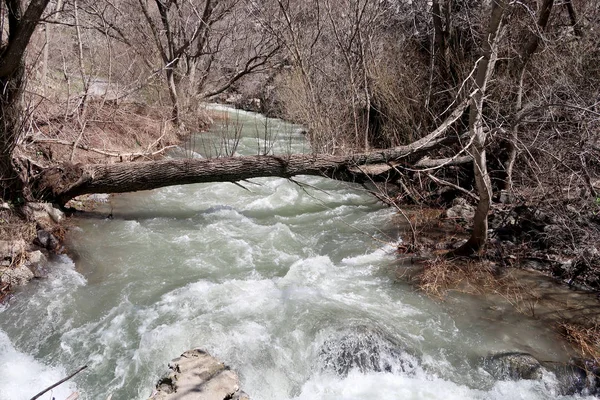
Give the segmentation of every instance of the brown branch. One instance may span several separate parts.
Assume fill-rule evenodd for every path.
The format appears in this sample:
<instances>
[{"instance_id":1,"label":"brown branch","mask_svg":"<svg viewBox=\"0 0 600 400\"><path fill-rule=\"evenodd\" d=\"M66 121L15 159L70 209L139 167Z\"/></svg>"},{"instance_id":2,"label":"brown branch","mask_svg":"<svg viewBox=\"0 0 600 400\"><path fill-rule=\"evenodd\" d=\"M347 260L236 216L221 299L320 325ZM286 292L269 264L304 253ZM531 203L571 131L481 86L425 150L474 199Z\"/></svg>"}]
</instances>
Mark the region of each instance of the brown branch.
<instances>
[{"instance_id":1,"label":"brown branch","mask_svg":"<svg viewBox=\"0 0 600 400\"><path fill-rule=\"evenodd\" d=\"M76 375L88 367L85 365L70 375L45 389L31 398L30 400L35 400L39 398L44 394L54 388L74 377Z\"/></svg>"},{"instance_id":2,"label":"brown branch","mask_svg":"<svg viewBox=\"0 0 600 400\"><path fill-rule=\"evenodd\" d=\"M427 176L432 180L438 184L440 185L447 186L462 192L477 201L479 201L479 196L478 196L471 192L459 186L445 180L436 177L431 174L428 173Z\"/></svg>"},{"instance_id":3,"label":"brown branch","mask_svg":"<svg viewBox=\"0 0 600 400\"><path fill-rule=\"evenodd\" d=\"M150 157L158 155L169 149L177 147L176 145L167 146L152 152L122 153L115 151L108 151L95 148L88 147L87 145L64 140L54 139L34 139L32 143L42 143L55 144L69 146L75 146L80 149L111 157L123 158L127 158Z\"/></svg>"},{"instance_id":4,"label":"brown branch","mask_svg":"<svg viewBox=\"0 0 600 400\"><path fill-rule=\"evenodd\" d=\"M435 168L439 167L460 165L469 163L473 161L473 158L470 156L463 156L461 157L455 157L436 159L431 159L426 157L417 162L413 167L422 168Z\"/></svg>"}]
</instances>

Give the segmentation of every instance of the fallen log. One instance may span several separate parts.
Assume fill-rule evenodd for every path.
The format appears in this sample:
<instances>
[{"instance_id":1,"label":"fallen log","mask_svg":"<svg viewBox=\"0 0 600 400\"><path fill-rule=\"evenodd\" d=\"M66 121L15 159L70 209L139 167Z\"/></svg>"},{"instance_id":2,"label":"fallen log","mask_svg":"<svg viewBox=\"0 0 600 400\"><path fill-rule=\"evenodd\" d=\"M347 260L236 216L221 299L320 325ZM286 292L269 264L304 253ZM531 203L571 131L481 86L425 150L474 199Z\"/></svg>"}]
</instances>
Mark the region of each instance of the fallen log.
<instances>
[{"instance_id":1,"label":"fallen log","mask_svg":"<svg viewBox=\"0 0 600 400\"><path fill-rule=\"evenodd\" d=\"M70 200L80 195L96 193L120 193L154 189L167 186L198 183L221 182L235 182L258 177L278 177L289 178L299 175L323 176L338 180L362 183L375 180L388 179L394 174L398 174L398 168L375 168L378 172L376 176L356 166L378 164L389 165L400 160L408 164L418 161L422 156L443 145L458 142L458 136L445 135L446 130L464 113L467 104L465 100L436 130L411 144L390 149L341 156L296 154L277 156L251 156L205 159L175 159L158 161L111 164L64 164L43 170L33 179L32 192L37 199L56 203L63 206Z\"/></svg>"},{"instance_id":2,"label":"fallen log","mask_svg":"<svg viewBox=\"0 0 600 400\"><path fill-rule=\"evenodd\" d=\"M289 178L299 175L323 176L338 180L362 183L378 178L367 173L355 166L374 164L385 164L411 156L415 157L452 140L448 138L442 138L392 149L346 156L296 154L281 156L252 156L206 159L176 159L156 161L109 164L65 164L44 170L34 180L33 190L36 198L63 205L76 196L94 193L120 193L154 189L167 186L197 183L220 182L235 182L258 177L278 177ZM382 171L390 170L383 167Z\"/></svg>"}]
</instances>

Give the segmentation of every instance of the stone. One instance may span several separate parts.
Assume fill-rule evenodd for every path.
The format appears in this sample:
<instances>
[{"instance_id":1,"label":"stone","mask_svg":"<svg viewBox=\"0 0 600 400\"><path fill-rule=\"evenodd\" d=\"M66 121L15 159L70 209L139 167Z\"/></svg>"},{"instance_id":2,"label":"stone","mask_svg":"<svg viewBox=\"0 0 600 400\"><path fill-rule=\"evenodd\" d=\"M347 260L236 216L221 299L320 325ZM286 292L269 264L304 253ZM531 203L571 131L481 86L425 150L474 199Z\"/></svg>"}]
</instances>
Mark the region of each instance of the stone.
<instances>
[{"instance_id":1,"label":"stone","mask_svg":"<svg viewBox=\"0 0 600 400\"><path fill-rule=\"evenodd\" d=\"M53 225L61 223L65 219L65 214L60 210L49 203L35 203L27 203L23 208L26 213L31 219L35 221L41 226L47 229Z\"/></svg>"},{"instance_id":2,"label":"stone","mask_svg":"<svg viewBox=\"0 0 600 400\"><path fill-rule=\"evenodd\" d=\"M556 376L558 387L558 391L563 395L569 395L580 394L584 392L588 386L587 372L581 367L571 364L551 364L553 365L546 364L545 367Z\"/></svg>"},{"instance_id":3,"label":"stone","mask_svg":"<svg viewBox=\"0 0 600 400\"><path fill-rule=\"evenodd\" d=\"M159 381L150 399L156 400L249 400L249 396L239 389L239 379L236 373L202 349L194 349L185 352L179 357L169 362L170 373Z\"/></svg>"},{"instance_id":4,"label":"stone","mask_svg":"<svg viewBox=\"0 0 600 400\"><path fill-rule=\"evenodd\" d=\"M454 199L452 207L446 210L446 217L450 219L462 219L467 221L472 220L475 214L475 208L471 205L463 198L458 198Z\"/></svg>"},{"instance_id":5,"label":"stone","mask_svg":"<svg viewBox=\"0 0 600 400\"><path fill-rule=\"evenodd\" d=\"M542 366L538 360L528 353L514 352L509 352L505 353L500 353L483 358L483 368L496 379L501 380L533 380L542 378Z\"/></svg>"},{"instance_id":6,"label":"stone","mask_svg":"<svg viewBox=\"0 0 600 400\"><path fill-rule=\"evenodd\" d=\"M37 230L37 236L35 240L34 238L34 243L47 250L52 251L56 251L60 246L59 240L50 233L43 229Z\"/></svg>"},{"instance_id":7,"label":"stone","mask_svg":"<svg viewBox=\"0 0 600 400\"><path fill-rule=\"evenodd\" d=\"M321 346L319 353L319 364L323 370L332 371L341 376L347 376L350 370L356 369L363 373L370 372L388 372L410 374L415 372L418 362L415 357L408 354L403 350L401 345L378 330L365 326L357 326L336 332L326 339Z\"/></svg>"},{"instance_id":8,"label":"stone","mask_svg":"<svg viewBox=\"0 0 600 400\"><path fill-rule=\"evenodd\" d=\"M11 267L0 267L0 283L8 283L12 286L22 286L28 283L32 279L34 278L34 274L26 266L22 265L15 268Z\"/></svg>"},{"instance_id":9,"label":"stone","mask_svg":"<svg viewBox=\"0 0 600 400\"><path fill-rule=\"evenodd\" d=\"M3 259L9 258L11 259L16 255L24 253L27 246L24 240L20 239L21 240L0 240L0 258Z\"/></svg>"},{"instance_id":10,"label":"stone","mask_svg":"<svg viewBox=\"0 0 600 400\"><path fill-rule=\"evenodd\" d=\"M48 275L47 265L48 261L46 255L39 250L37 250L32 252L28 253L27 257L28 259L26 265L34 275L35 278L46 278Z\"/></svg>"}]
</instances>

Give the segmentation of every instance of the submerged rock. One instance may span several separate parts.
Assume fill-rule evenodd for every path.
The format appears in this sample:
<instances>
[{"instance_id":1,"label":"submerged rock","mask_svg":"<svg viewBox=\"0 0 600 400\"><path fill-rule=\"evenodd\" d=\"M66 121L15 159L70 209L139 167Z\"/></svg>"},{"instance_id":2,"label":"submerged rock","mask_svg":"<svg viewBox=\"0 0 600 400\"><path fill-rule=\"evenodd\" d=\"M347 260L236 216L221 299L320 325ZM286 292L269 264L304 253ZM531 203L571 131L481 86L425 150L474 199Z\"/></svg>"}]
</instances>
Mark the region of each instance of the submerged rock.
<instances>
[{"instance_id":1,"label":"submerged rock","mask_svg":"<svg viewBox=\"0 0 600 400\"><path fill-rule=\"evenodd\" d=\"M239 380L237 374L205 351L200 349L195 349L184 352L180 357L169 362L170 373L159 381L150 399L156 400L249 400L249 396L239 389Z\"/></svg>"},{"instance_id":2,"label":"submerged rock","mask_svg":"<svg viewBox=\"0 0 600 400\"><path fill-rule=\"evenodd\" d=\"M318 355L320 367L325 370L330 370L341 376L346 376L351 369L357 369L364 373L372 371L376 372L413 373L417 366L417 359L405 352L400 345L389 339L381 332L365 326L359 326L335 333L325 340Z\"/></svg>"},{"instance_id":3,"label":"submerged rock","mask_svg":"<svg viewBox=\"0 0 600 400\"><path fill-rule=\"evenodd\" d=\"M484 358L483 364L483 368L496 379L501 380L519 380L524 379L529 380L542 378L542 366L538 360L528 353L514 352L506 352L492 355Z\"/></svg>"},{"instance_id":4,"label":"submerged rock","mask_svg":"<svg viewBox=\"0 0 600 400\"><path fill-rule=\"evenodd\" d=\"M583 393L588 386L587 372L578 366L571 364L548 364L544 367L555 375L558 387L558 392L564 395L571 395Z\"/></svg>"},{"instance_id":5,"label":"submerged rock","mask_svg":"<svg viewBox=\"0 0 600 400\"><path fill-rule=\"evenodd\" d=\"M556 377L559 392L564 395L574 395L578 394L587 395L596 395L600 394L600 368L595 362L588 360L575 360L568 364L562 364L552 363L544 364L544 367L554 374Z\"/></svg>"}]
</instances>

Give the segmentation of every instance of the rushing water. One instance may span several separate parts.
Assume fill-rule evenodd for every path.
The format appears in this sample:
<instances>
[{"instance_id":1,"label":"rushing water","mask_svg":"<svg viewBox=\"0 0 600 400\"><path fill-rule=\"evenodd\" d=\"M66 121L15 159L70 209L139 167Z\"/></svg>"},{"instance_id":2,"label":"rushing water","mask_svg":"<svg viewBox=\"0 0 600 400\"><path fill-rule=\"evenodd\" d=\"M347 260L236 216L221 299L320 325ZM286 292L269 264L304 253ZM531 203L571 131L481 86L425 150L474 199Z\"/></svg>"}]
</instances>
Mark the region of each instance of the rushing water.
<instances>
[{"instance_id":1,"label":"rushing water","mask_svg":"<svg viewBox=\"0 0 600 400\"><path fill-rule=\"evenodd\" d=\"M240 373L243 388L254 399L541 399L558 398L551 373L536 381L496 381L481 368L481 357L495 351L527 351L547 359L562 360L566 355L551 333L521 317L492 318L477 302L466 297L452 307L432 301L396 279L394 247L400 238L392 221L394 211L381 206L362 188L317 177L304 177L295 182L279 179L257 179L242 183L245 188L229 183L190 185L111 197L99 214L74 218L68 245L74 261L64 255L54 259L49 278L24 288L0 314L0 400L29 399L32 395L87 363L88 369L52 392L60 400L77 390L83 399L147 399L155 382L166 371L167 362L189 348L203 347ZM228 132L243 124L242 138L209 142L210 134L198 136L185 152L194 156L231 152L240 153L306 151L306 144L295 126L241 112L229 120Z\"/></svg>"}]
</instances>

